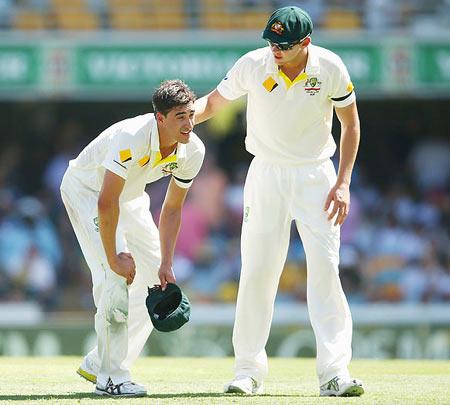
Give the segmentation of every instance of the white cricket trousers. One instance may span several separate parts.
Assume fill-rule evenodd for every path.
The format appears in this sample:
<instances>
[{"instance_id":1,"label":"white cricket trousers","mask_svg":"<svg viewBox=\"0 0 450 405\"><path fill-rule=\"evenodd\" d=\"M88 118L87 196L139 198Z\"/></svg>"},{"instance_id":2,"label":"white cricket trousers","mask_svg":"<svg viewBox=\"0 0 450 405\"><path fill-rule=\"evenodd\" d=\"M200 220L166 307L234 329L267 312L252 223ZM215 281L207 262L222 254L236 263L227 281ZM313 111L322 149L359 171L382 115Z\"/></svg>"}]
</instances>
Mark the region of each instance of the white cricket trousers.
<instances>
[{"instance_id":1,"label":"white cricket trousers","mask_svg":"<svg viewBox=\"0 0 450 405\"><path fill-rule=\"evenodd\" d=\"M317 374L321 385L336 376L349 377L348 368L351 356L352 318L340 281L338 272L340 228L328 220L324 207L328 192L335 185L336 175L332 162L328 159L320 163L291 166L283 166L254 158L248 172L244 189L244 214L241 241L242 264L233 334L233 343L235 354L235 375L249 375L259 382L267 375L268 367L265 349L272 320L275 297L288 249L291 223L294 219L306 253L307 267L307 301L310 320L315 334L317 350Z\"/></svg>"},{"instance_id":2,"label":"white cricket trousers","mask_svg":"<svg viewBox=\"0 0 450 405\"><path fill-rule=\"evenodd\" d=\"M71 173L71 167L65 173L61 186L61 195L71 223L91 273L92 277L94 302L97 309L95 317L95 328L97 336L97 346L88 355L93 362L100 367L96 380L105 386L109 376L116 385L131 379L129 369L140 353L152 330L152 326L145 303L147 295L147 287L160 283L157 274L161 260L160 251L159 233L149 210L149 197L146 193L141 197L121 204L119 221L116 233L117 252L130 252L136 263L136 273L133 283L128 287L125 279L111 270L108 264L98 229L97 211L98 193L83 186Z\"/></svg>"}]
</instances>

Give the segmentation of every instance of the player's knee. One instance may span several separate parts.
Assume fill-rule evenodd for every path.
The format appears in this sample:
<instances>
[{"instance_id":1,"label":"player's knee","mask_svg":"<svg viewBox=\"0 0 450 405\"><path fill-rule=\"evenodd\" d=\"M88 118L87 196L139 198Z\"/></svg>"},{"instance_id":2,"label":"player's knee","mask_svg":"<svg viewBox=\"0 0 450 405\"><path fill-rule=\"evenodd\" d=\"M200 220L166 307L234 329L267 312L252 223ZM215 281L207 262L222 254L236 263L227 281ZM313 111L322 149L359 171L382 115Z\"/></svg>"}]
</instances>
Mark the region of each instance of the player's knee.
<instances>
[{"instance_id":1,"label":"player's knee","mask_svg":"<svg viewBox=\"0 0 450 405\"><path fill-rule=\"evenodd\" d=\"M112 324L122 323L127 322L128 316L128 310L129 304L128 295L127 291L122 289L116 288L111 296L110 296L108 308L106 313L108 322Z\"/></svg>"},{"instance_id":2,"label":"player's knee","mask_svg":"<svg viewBox=\"0 0 450 405\"><path fill-rule=\"evenodd\" d=\"M127 322L128 318L128 311L126 311L126 312L121 309L117 308L113 308L110 310L109 317L109 322L112 324L118 324Z\"/></svg>"}]
</instances>

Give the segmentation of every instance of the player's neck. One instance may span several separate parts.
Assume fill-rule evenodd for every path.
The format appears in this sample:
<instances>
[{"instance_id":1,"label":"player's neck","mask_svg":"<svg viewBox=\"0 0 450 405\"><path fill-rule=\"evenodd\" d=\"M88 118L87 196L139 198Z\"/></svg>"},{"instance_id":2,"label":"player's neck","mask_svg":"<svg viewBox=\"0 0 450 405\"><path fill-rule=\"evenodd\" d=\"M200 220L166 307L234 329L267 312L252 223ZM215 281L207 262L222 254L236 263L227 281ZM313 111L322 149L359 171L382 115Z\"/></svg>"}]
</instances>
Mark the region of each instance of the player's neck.
<instances>
[{"instance_id":1,"label":"player's neck","mask_svg":"<svg viewBox=\"0 0 450 405\"><path fill-rule=\"evenodd\" d=\"M288 76L292 80L300 74L300 72L304 71L306 67L308 58L308 47L305 47L303 51L298 54L296 58L280 66L280 70Z\"/></svg>"},{"instance_id":2,"label":"player's neck","mask_svg":"<svg viewBox=\"0 0 450 405\"><path fill-rule=\"evenodd\" d=\"M168 156L172 153L173 153L177 146L177 142L174 142L171 138L166 135L164 129L160 128L162 129L159 129L159 146L162 159L166 158Z\"/></svg>"}]
</instances>

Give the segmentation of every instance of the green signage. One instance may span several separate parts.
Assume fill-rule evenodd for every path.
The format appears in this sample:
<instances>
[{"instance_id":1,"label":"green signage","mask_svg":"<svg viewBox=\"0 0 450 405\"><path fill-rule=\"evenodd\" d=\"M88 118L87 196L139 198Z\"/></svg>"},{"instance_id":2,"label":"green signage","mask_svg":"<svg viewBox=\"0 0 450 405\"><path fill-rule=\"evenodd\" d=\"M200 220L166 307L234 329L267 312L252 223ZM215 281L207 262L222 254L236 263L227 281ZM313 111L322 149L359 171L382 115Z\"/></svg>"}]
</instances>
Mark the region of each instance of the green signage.
<instances>
[{"instance_id":1,"label":"green signage","mask_svg":"<svg viewBox=\"0 0 450 405\"><path fill-rule=\"evenodd\" d=\"M353 357L368 358L409 358L450 359L450 332L448 325L432 326L419 325L401 326L382 325L372 326L355 326L353 334ZM53 325L48 324L38 327L3 327L0 331L0 355L15 356L40 356L81 355L86 353L96 345L96 337L93 325ZM188 324L181 329L172 333L152 332L143 354L171 356L212 356L217 357L233 355L232 340L232 326L205 326ZM279 325L272 330L267 346L268 356L295 357L314 357L316 353L316 344L313 332L310 327Z\"/></svg>"},{"instance_id":2,"label":"green signage","mask_svg":"<svg viewBox=\"0 0 450 405\"><path fill-rule=\"evenodd\" d=\"M142 86L155 87L163 80L171 78L180 78L184 80L195 89L210 89L214 88L238 58L256 46L231 46L172 47L168 46L164 47L155 46L137 47L138 46L122 47L88 46L75 48L75 82L81 86L113 89L122 88L133 90L142 90ZM347 46L338 46L331 48L340 55L348 67L352 79L357 86L375 86L381 82L381 51L376 45L349 45Z\"/></svg>"},{"instance_id":3,"label":"green signage","mask_svg":"<svg viewBox=\"0 0 450 405\"><path fill-rule=\"evenodd\" d=\"M210 89L214 88L238 58L251 49L238 46L216 46L188 47L152 46L140 47L131 45L126 47L91 46L75 48L75 82L81 86L107 88L113 89L122 88L143 91L143 86L151 92L162 80L178 78L184 80L192 87L196 89Z\"/></svg>"},{"instance_id":4,"label":"green signage","mask_svg":"<svg viewBox=\"0 0 450 405\"><path fill-rule=\"evenodd\" d=\"M416 51L417 75L417 79L424 84L436 84L449 86L450 82L450 44L420 44Z\"/></svg>"},{"instance_id":5,"label":"green signage","mask_svg":"<svg viewBox=\"0 0 450 405\"><path fill-rule=\"evenodd\" d=\"M38 80L38 70L41 63L38 57L38 48L31 46L0 46L0 87L21 86L28 86L37 84Z\"/></svg>"},{"instance_id":6,"label":"green signage","mask_svg":"<svg viewBox=\"0 0 450 405\"><path fill-rule=\"evenodd\" d=\"M29 97L56 96L75 96L90 99L107 94L119 99L125 97L141 97L151 93L163 80L177 78L185 80L195 91L203 93L213 89L231 67L244 53L263 45L260 41L240 43L231 43L225 37L222 43L200 42L182 47L177 43L170 42L161 46L161 41L153 44L142 37L137 37L136 41L122 42L118 44L106 44L102 38L95 38L89 43L68 40L58 42L44 41L38 45L34 42L0 40L0 97L13 99L25 95ZM415 92L418 87L432 95L437 90L446 95L450 89L450 42L418 42L413 44L403 38L401 47L377 42L370 39L346 41L342 39L325 38L317 43L339 54L346 65L359 94L372 94L376 95Z\"/></svg>"},{"instance_id":7,"label":"green signage","mask_svg":"<svg viewBox=\"0 0 450 405\"><path fill-rule=\"evenodd\" d=\"M340 56L345 64L348 70L352 80L356 87L360 86L363 87L379 86L382 81L382 68L383 62L381 48L376 45L350 45L341 45L335 46L333 45L325 46Z\"/></svg>"}]
</instances>

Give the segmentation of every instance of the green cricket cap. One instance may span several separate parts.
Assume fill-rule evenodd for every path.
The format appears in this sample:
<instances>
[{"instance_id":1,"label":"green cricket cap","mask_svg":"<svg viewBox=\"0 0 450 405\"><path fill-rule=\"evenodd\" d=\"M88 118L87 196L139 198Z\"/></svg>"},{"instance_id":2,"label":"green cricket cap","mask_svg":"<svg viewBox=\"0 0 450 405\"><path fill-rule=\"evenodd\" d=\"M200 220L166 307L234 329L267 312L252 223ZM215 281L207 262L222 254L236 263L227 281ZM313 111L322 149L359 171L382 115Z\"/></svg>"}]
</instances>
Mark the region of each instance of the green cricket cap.
<instances>
[{"instance_id":1,"label":"green cricket cap","mask_svg":"<svg viewBox=\"0 0 450 405\"><path fill-rule=\"evenodd\" d=\"M263 39L279 44L289 44L303 39L312 34L313 28L313 24L311 19L307 12L300 8L295 6L289 6L280 8L273 12L269 19L265 29L262 34Z\"/></svg>"},{"instance_id":2,"label":"green cricket cap","mask_svg":"<svg viewBox=\"0 0 450 405\"><path fill-rule=\"evenodd\" d=\"M190 320L190 304L187 297L178 286L172 283L168 283L166 288L163 292L160 285L157 285L152 288L148 288L148 295L146 299L146 305L152 323L155 328L156 329L163 332L170 332L178 329Z\"/></svg>"}]
</instances>

